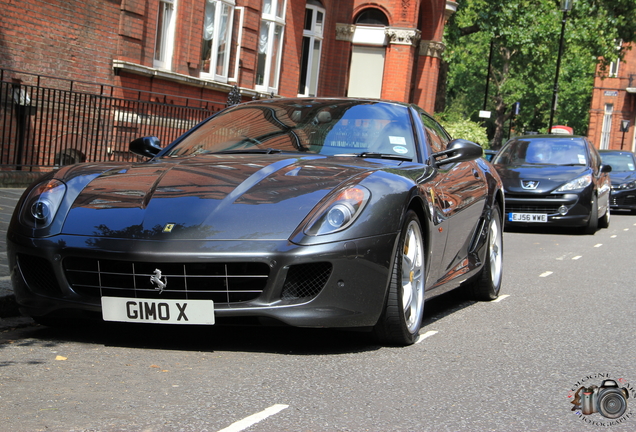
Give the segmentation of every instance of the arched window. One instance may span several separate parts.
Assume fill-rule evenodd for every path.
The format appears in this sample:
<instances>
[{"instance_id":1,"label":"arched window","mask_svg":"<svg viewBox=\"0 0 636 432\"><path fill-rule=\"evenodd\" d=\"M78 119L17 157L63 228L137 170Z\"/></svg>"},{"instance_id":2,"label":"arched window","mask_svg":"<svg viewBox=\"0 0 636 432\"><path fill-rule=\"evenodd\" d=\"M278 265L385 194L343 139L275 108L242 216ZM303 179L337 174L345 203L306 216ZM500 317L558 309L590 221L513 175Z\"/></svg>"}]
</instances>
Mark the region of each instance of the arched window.
<instances>
[{"instance_id":1,"label":"arched window","mask_svg":"<svg viewBox=\"0 0 636 432\"><path fill-rule=\"evenodd\" d=\"M359 13L355 20L355 25L373 25L388 26L389 24L388 18L386 16L381 10L373 8L368 8Z\"/></svg>"},{"instance_id":2,"label":"arched window","mask_svg":"<svg viewBox=\"0 0 636 432\"><path fill-rule=\"evenodd\" d=\"M386 49L386 38L385 29L388 25L388 20L386 16L380 9L369 8L360 12L354 20L356 28L354 33L349 74L349 81L347 95L351 97L381 98L384 72Z\"/></svg>"}]
</instances>

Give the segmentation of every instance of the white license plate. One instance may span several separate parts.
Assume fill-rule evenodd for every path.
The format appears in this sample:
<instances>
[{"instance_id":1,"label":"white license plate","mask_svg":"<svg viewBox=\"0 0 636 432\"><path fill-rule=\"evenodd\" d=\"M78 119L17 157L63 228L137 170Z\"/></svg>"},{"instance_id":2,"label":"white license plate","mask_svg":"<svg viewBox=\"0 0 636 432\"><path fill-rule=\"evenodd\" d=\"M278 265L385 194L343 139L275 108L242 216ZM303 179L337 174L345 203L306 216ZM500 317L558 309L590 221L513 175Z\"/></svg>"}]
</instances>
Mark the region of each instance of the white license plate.
<instances>
[{"instance_id":1,"label":"white license plate","mask_svg":"<svg viewBox=\"0 0 636 432\"><path fill-rule=\"evenodd\" d=\"M508 221L513 222L518 222L539 223L547 223L547 214L527 213L509 213L508 217Z\"/></svg>"},{"instance_id":2,"label":"white license plate","mask_svg":"<svg viewBox=\"0 0 636 432\"><path fill-rule=\"evenodd\" d=\"M170 300L110 297L101 297L102 314L104 321L132 322L166 324L215 324L214 309L214 304L212 300Z\"/></svg>"}]
</instances>

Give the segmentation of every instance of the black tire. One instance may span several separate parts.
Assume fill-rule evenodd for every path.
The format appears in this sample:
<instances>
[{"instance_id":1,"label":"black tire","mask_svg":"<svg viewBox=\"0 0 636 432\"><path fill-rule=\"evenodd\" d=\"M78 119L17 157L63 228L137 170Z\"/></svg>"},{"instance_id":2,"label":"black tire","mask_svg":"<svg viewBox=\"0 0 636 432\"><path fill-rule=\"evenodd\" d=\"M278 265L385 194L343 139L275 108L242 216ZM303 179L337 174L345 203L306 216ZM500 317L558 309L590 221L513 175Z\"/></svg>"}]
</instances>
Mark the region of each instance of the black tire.
<instances>
[{"instance_id":1,"label":"black tire","mask_svg":"<svg viewBox=\"0 0 636 432\"><path fill-rule=\"evenodd\" d=\"M488 223L488 227L486 245L486 250L483 268L478 277L469 284L466 288L468 294L472 299L482 301L489 301L494 300L498 297L502 282L503 264L503 231L499 208L495 206L492 211Z\"/></svg>"},{"instance_id":2,"label":"black tire","mask_svg":"<svg viewBox=\"0 0 636 432\"><path fill-rule=\"evenodd\" d=\"M610 218L611 218L610 214L610 210L609 206L608 206L605 213L603 217L599 218L598 223L598 227L602 229L606 229L609 228L610 224Z\"/></svg>"},{"instance_id":3,"label":"black tire","mask_svg":"<svg viewBox=\"0 0 636 432\"><path fill-rule=\"evenodd\" d=\"M598 200L595 194L592 200L591 206L590 217L587 225L584 229L584 233L590 235L594 235L598 229Z\"/></svg>"},{"instance_id":4,"label":"black tire","mask_svg":"<svg viewBox=\"0 0 636 432\"><path fill-rule=\"evenodd\" d=\"M374 328L374 333L381 343L388 345L402 346L411 345L417 340L423 316L425 283L425 253L421 225L415 212L409 210L406 214L395 255L394 262L383 313Z\"/></svg>"}]
</instances>

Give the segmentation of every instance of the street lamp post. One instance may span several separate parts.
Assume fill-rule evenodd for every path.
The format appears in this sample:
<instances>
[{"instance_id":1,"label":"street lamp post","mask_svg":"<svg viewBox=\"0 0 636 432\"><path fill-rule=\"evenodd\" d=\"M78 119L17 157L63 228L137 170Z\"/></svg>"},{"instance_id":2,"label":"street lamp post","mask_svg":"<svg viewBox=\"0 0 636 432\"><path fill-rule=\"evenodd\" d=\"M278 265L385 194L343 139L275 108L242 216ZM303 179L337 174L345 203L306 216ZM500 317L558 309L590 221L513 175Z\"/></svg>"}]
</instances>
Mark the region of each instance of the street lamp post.
<instances>
[{"instance_id":1,"label":"street lamp post","mask_svg":"<svg viewBox=\"0 0 636 432\"><path fill-rule=\"evenodd\" d=\"M560 9L563 13L562 18L562 23L559 47L557 61L555 77L553 91L553 96L552 100L550 118L549 122L548 133L550 133L553 125L554 116L557 104L558 96L558 85L559 75L561 60L563 49L564 35L566 24L567 17L567 13L572 9L573 0L561 0Z\"/></svg>"},{"instance_id":2,"label":"street lamp post","mask_svg":"<svg viewBox=\"0 0 636 432\"><path fill-rule=\"evenodd\" d=\"M623 148L625 133L628 132L630 125L630 121L628 120L622 120L621 122L620 131L622 132L622 136L621 145L620 149L623 150Z\"/></svg>"}]
</instances>

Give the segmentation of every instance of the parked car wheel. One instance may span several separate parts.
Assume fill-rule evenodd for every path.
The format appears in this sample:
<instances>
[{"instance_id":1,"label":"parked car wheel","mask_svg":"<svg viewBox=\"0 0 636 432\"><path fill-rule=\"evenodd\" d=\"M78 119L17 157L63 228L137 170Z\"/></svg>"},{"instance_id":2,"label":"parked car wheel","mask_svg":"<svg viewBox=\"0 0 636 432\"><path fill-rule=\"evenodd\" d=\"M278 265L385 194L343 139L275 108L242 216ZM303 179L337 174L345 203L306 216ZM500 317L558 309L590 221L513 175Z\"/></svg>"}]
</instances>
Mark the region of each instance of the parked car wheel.
<instances>
[{"instance_id":1,"label":"parked car wheel","mask_svg":"<svg viewBox=\"0 0 636 432\"><path fill-rule=\"evenodd\" d=\"M389 290L383 314L375 327L375 332L382 343L394 345L409 345L414 343L418 336L422 320L424 303L425 261L424 246L420 222L414 211L410 210L406 215L404 226L401 232L393 267Z\"/></svg>"},{"instance_id":2,"label":"parked car wheel","mask_svg":"<svg viewBox=\"0 0 636 432\"><path fill-rule=\"evenodd\" d=\"M588 225L584 229L584 233L589 235L593 235L598 229L599 220L598 219L598 200L595 194L592 201L590 215Z\"/></svg>"},{"instance_id":3,"label":"parked car wheel","mask_svg":"<svg viewBox=\"0 0 636 432\"><path fill-rule=\"evenodd\" d=\"M468 293L473 299L483 301L491 301L498 297L502 281L503 259L503 233L499 209L495 207L492 212L489 224L486 258L483 269L477 279L472 282L468 287Z\"/></svg>"}]
</instances>

